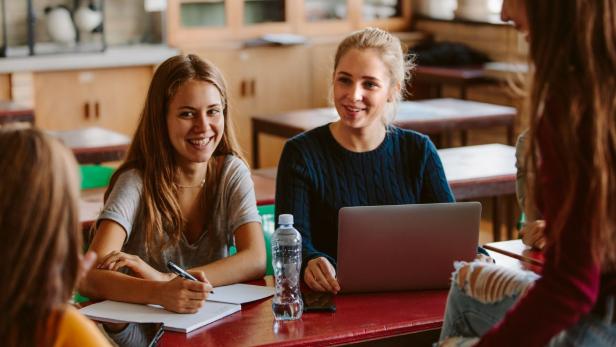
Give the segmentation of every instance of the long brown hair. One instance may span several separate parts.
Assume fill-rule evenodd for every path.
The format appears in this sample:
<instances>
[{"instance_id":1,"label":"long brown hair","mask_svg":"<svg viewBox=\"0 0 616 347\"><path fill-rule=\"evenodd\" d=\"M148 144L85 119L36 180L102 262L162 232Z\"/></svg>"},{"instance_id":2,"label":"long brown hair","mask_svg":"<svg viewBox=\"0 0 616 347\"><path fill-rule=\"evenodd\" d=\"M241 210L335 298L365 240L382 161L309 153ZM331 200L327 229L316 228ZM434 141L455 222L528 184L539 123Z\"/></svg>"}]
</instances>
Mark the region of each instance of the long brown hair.
<instances>
[{"instance_id":1,"label":"long brown hair","mask_svg":"<svg viewBox=\"0 0 616 347\"><path fill-rule=\"evenodd\" d=\"M531 134L528 155L532 170L540 173L543 166L550 167L563 183L561 200L550 202L559 204L558 212L551 224L549 237L558 252L558 241L565 226L570 223L578 216L583 216L584 225L579 225L581 232L590 232L590 244L596 261L601 264L604 271L616 268L616 44L616 3L612 0L526 0L530 32L530 58L535 67L530 96ZM551 133L549 147L555 155L554 162L539 164L542 159L538 154L546 150L538 140L541 136L539 130ZM541 197L541 185L531 181L527 191L537 197Z\"/></svg>"},{"instance_id":2,"label":"long brown hair","mask_svg":"<svg viewBox=\"0 0 616 347\"><path fill-rule=\"evenodd\" d=\"M56 141L35 129L0 128L0 146L3 150L0 160L0 238L0 253L3 259L0 269L0 340L4 345L13 346L21 345L26 346L52 345L55 340L63 306L68 301L76 282L80 254L82 244L78 221L77 202L78 197L77 166L70 152Z\"/></svg>"},{"instance_id":3,"label":"long brown hair","mask_svg":"<svg viewBox=\"0 0 616 347\"><path fill-rule=\"evenodd\" d=\"M229 105L226 83L220 71L212 64L194 55L177 55L168 59L157 68L150 85L138 126L125 161L113 176L105 195L105 201L113 188L118 177L127 170L136 169L141 175L143 182L143 192L138 214L139 224L145 234L147 255L154 260L158 259L163 249L178 244L186 221L181 211L177 196L178 189L176 178L179 169L176 160L175 151L169 138L167 122L168 105L180 86L190 80L204 81L213 85L219 92L223 103L224 131L221 141L208 162L205 203L207 207L206 225L210 225L212 203L217 188L219 165L223 162L215 158L231 154L243 159L229 114Z\"/></svg>"}]
</instances>

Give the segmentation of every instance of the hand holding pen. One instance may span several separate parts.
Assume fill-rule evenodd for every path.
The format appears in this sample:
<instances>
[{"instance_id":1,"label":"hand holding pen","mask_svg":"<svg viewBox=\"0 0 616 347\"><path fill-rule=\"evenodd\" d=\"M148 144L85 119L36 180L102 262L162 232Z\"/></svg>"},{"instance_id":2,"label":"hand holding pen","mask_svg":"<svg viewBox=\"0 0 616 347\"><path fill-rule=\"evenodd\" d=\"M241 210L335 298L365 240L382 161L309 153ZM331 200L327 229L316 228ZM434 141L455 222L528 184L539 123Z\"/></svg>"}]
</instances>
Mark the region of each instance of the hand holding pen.
<instances>
[{"instance_id":1,"label":"hand holding pen","mask_svg":"<svg viewBox=\"0 0 616 347\"><path fill-rule=\"evenodd\" d=\"M170 260L167 263L167 268L173 273L185 279L195 281L199 281L199 280L189 273L174 263ZM212 289L209 293L214 293Z\"/></svg>"},{"instance_id":2,"label":"hand holding pen","mask_svg":"<svg viewBox=\"0 0 616 347\"><path fill-rule=\"evenodd\" d=\"M207 298L212 289L211 285L207 280L202 272L194 272L191 274L172 263L167 265L171 272L179 275L175 278L168 281L159 282L160 288L156 289L154 294L158 299L154 303L159 304L169 311L180 313L195 313L204 305Z\"/></svg>"}]
</instances>

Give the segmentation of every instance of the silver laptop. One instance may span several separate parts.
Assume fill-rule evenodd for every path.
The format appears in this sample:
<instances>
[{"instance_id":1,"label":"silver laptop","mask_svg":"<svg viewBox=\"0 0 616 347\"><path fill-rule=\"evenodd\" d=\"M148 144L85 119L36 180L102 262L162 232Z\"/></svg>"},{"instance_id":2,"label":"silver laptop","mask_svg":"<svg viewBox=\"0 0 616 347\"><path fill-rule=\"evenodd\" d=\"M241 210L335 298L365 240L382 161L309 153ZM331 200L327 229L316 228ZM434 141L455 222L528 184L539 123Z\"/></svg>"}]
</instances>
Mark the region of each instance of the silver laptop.
<instances>
[{"instance_id":1,"label":"silver laptop","mask_svg":"<svg viewBox=\"0 0 616 347\"><path fill-rule=\"evenodd\" d=\"M337 276L342 292L370 292L448 288L454 261L459 260L469 261L475 258L477 252L481 207L479 202L397 205L346 207L339 210L338 249L337 256Z\"/></svg>"}]
</instances>

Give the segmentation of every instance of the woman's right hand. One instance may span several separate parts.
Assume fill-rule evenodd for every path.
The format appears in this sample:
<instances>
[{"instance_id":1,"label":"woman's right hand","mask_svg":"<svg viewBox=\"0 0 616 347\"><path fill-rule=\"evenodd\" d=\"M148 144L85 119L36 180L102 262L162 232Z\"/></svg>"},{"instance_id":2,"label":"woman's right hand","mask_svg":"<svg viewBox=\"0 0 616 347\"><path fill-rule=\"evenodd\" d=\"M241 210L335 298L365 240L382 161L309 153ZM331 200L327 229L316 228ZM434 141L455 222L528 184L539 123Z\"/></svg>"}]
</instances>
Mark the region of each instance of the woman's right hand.
<instances>
[{"instance_id":1,"label":"woman's right hand","mask_svg":"<svg viewBox=\"0 0 616 347\"><path fill-rule=\"evenodd\" d=\"M203 272L191 272L199 281L186 280L178 276L166 282L161 282L161 287L156 290L158 298L157 303L164 307L166 310L179 313L195 313L202 307L206 299L213 288L205 276Z\"/></svg>"},{"instance_id":2,"label":"woman's right hand","mask_svg":"<svg viewBox=\"0 0 616 347\"><path fill-rule=\"evenodd\" d=\"M544 234L545 224L545 220L537 220L525 223L520 232L524 244L540 250L544 248L546 239Z\"/></svg>"},{"instance_id":3,"label":"woman's right hand","mask_svg":"<svg viewBox=\"0 0 616 347\"><path fill-rule=\"evenodd\" d=\"M325 292L329 292L336 294L341 290L336 278L336 271L330 262L324 257L318 257L308 261L304 274L304 281L308 286L308 287L314 291Z\"/></svg>"}]
</instances>

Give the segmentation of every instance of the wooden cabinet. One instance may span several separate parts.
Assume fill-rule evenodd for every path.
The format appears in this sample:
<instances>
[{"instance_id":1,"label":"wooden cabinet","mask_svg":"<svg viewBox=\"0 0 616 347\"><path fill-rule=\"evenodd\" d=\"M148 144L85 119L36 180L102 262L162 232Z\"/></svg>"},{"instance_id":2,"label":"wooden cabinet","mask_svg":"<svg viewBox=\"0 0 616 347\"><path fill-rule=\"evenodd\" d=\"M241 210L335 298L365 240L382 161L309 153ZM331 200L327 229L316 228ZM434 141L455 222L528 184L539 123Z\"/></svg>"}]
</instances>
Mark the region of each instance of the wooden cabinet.
<instances>
[{"instance_id":1,"label":"wooden cabinet","mask_svg":"<svg viewBox=\"0 0 616 347\"><path fill-rule=\"evenodd\" d=\"M211 44L214 40L219 42L231 39L239 40L258 37L265 34L282 33L292 33L309 36L317 36L348 33L352 30L368 26L378 27L391 31L401 31L409 28L411 19L411 2L407 0L204 0L170 0L168 4L167 17L168 27L167 33L169 44L178 47L196 47Z\"/></svg>"},{"instance_id":2,"label":"wooden cabinet","mask_svg":"<svg viewBox=\"0 0 616 347\"><path fill-rule=\"evenodd\" d=\"M0 74L0 101L10 101L11 99L11 90L10 75L8 74Z\"/></svg>"},{"instance_id":3,"label":"wooden cabinet","mask_svg":"<svg viewBox=\"0 0 616 347\"><path fill-rule=\"evenodd\" d=\"M103 127L131 136L136 128L138 119L143 105L153 70L151 66L62 71L36 72L33 77L34 93L34 104L37 126L51 130L68 130L82 127L97 126Z\"/></svg>"},{"instance_id":4,"label":"wooden cabinet","mask_svg":"<svg viewBox=\"0 0 616 347\"><path fill-rule=\"evenodd\" d=\"M167 12L168 28L168 42L173 46L200 46L207 45L209 41L218 41L230 39L241 39L274 33L288 33L293 31L294 11L292 4L297 0L169 0Z\"/></svg>"}]
</instances>

